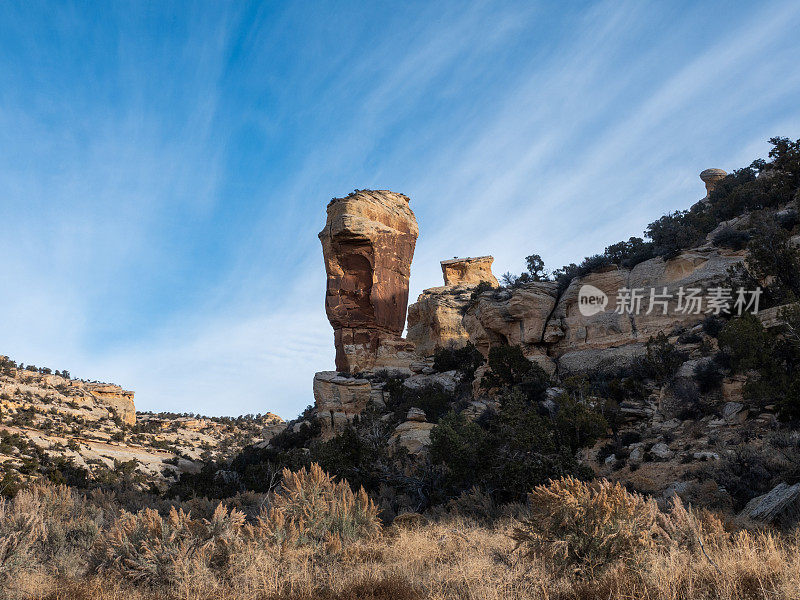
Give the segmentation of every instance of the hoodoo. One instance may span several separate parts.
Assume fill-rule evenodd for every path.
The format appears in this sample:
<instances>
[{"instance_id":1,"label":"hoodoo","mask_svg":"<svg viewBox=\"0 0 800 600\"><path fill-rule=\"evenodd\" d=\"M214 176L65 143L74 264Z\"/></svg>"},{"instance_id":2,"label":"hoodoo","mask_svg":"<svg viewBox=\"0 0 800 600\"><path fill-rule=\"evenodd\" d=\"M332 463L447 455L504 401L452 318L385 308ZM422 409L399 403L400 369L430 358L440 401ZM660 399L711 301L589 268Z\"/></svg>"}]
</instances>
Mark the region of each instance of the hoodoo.
<instances>
[{"instance_id":1,"label":"hoodoo","mask_svg":"<svg viewBox=\"0 0 800 600\"><path fill-rule=\"evenodd\" d=\"M336 352L336 367L339 372L354 373L378 367L389 367L408 363L402 358L413 351L413 347L402 339L408 302L410 269L418 233L417 223L407 196L384 190L357 190L345 197L332 199L327 208L327 221L320 235L327 275L326 312L334 331Z\"/></svg>"}]
</instances>

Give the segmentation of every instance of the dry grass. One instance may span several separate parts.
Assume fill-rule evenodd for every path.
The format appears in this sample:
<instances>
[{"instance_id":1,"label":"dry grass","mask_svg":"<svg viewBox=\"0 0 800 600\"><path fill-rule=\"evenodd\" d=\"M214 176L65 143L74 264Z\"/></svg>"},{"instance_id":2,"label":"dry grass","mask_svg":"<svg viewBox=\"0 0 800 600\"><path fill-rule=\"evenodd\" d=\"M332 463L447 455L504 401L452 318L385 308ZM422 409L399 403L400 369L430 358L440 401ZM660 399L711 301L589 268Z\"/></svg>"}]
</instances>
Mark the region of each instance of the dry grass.
<instances>
[{"instance_id":1,"label":"dry grass","mask_svg":"<svg viewBox=\"0 0 800 600\"><path fill-rule=\"evenodd\" d=\"M721 521L707 512L687 509L676 496L669 511L661 511L653 499L629 492L619 484L602 479L586 483L570 476L546 485L538 486L529 496L530 515L511 535L527 556L541 558L561 571L572 570L576 575L593 577L621 562L630 565L655 552L677 547L689 550L704 550L703 544L717 544L726 535Z\"/></svg>"},{"instance_id":2,"label":"dry grass","mask_svg":"<svg viewBox=\"0 0 800 600\"><path fill-rule=\"evenodd\" d=\"M0 506L0 526L4 536L18 531L36 531L26 550L27 561L4 580L2 598L45 598L51 600L245 600L350 600L485 599L538 598L545 600L612 598L665 600L742 599L800 599L800 536L763 532L742 532L714 535L705 544L712 564L697 547L675 533L698 519L689 511L673 512L666 530L670 544L643 544L635 553L635 560L608 559L593 579L566 569L543 554L516 551L512 534L524 524L509 517L489 525L456 516L407 528L387 527L376 533L368 520L353 529L353 520L342 530L340 517L328 520L328 534L319 529L303 543L278 543L273 535L260 535L256 520L246 524L237 512L219 507L209 519L194 518L178 509L162 514L144 511L134 514L114 511L108 499L84 499L63 488L36 493ZM84 518L99 528L91 543L93 563L86 560L87 539L61 543L55 551L44 540L52 529L50 515L40 512L60 500L70 507L55 518L71 520L75 527ZM318 474L303 475L329 491L313 498L336 496ZM36 515L37 526L20 520L22 505ZM142 565L160 564L158 576L142 575ZM289 487L283 501L307 492ZM352 508L360 502L355 494L347 500ZM360 505L361 517L370 514L367 504ZM148 558L147 552L159 554L160 559Z\"/></svg>"}]
</instances>

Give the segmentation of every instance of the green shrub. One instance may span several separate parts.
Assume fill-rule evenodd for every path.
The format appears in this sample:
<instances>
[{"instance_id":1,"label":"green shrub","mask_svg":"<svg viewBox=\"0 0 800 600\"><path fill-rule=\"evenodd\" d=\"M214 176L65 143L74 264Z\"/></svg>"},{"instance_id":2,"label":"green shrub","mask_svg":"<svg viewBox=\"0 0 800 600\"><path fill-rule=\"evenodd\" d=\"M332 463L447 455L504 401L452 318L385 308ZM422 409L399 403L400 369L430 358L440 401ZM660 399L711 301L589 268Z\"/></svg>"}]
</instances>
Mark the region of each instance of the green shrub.
<instances>
[{"instance_id":1,"label":"green shrub","mask_svg":"<svg viewBox=\"0 0 800 600\"><path fill-rule=\"evenodd\" d=\"M483 293L494 290L495 288L492 284L486 281L480 281L477 285L472 291L470 295L470 301L473 302L477 300Z\"/></svg>"},{"instance_id":2,"label":"green shrub","mask_svg":"<svg viewBox=\"0 0 800 600\"><path fill-rule=\"evenodd\" d=\"M495 388L502 389L516 389L525 394L530 401L535 402L543 399L545 392L550 385L550 378L542 368L528 360L524 355L520 346L500 345L490 348L488 363L489 369L484 376L481 383L482 387L489 389Z\"/></svg>"},{"instance_id":3,"label":"green shrub","mask_svg":"<svg viewBox=\"0 0 800 600\"><path fill-rule=\"evenodd\" d=\"M729 248L737 251L744 249L747 245L751 237L749 233L745 231L739 231L731 227L725 227L716 234L714 236L712 240L715 246Z\"/></svg>"},{"instance_id":4,"label":"green shrub","mask_svg":"<svg viewBox=\"0 0 800 600\"><path fill-rule=\"evenodd\" d=\"M781 227L772 213L753 218L754 230L752 237L747 245L748 255L746 261L737 265L731 269L730 286L734 288L754 289L760 286L763 290L763 296L760 300L760 308L774 306L796 301L800 296L800 250L791 241L792 233Z\"/></svg>"},{"instance_id":5,"label":"green shrub","mask_svg":"<svg viewBox=\"0 0 800 600\"><path fill-rule=\"evenodd\" d=\"M453 370L457 370L464 374L468 382L473 380L476 369L486 362L483 356L470 341L464 347L458 348L451 347L443 348L437 348L434 355L434 361L433 368L438 372L444 372Z\"/></svg>"},{"instance_id":6,"label":"green shrub","mask_svg":"<svg viewBox=\"0 0 800 600\"><path fill-rule=\"evenodd\" d=\"M554 417L546 417L540 414L537 406L518 390L506 391L499 399L502 407L499 412L486 414L477 422L465 418L462 414L448 413L431 433L430 462L445 469L444 491L451 498L474 486L487 490L498 503L521 500L531 488L552 478L565 475L588 476L591 472L576 460L574 451L592 443L607 430L604 419L585 404L565 395L559 399Z\"/></svg>"},{"instance_id":7,"label":"green shrub","mask_svg":"<svg viewBox=\"0 0 800 600\"><path fill-rule=\"evenodd\" d=\"M433 463L446 466L448 473L448 481L450 489L468 489L474 486L483 484L486 471L491 458L487 432L476 422L466 419L463 415L451 411L441 419L438 425L431 432L430 458Z\"/></svg>"},{"instance_id":8,"label":"green shrub","mask_svg":"<svg viewBox=\"0 0 800 600\"><path fill-rule=\"evenodd\" d=\"M731 367L736 371L757 370L766 366L773 354L774 346L774 338L766 331L757 317L748 313L741 317L730 320L720 331L718 337L720 347L729 359Z\"/></svg>"},{"instance_id":9,"label":"green shrub","mask_svg":"<svg viewBox=\"0 0 800 600\"><path fill-rule=\"evenodd\" d=\"M410 408L418 408L424 411L428 422L436 423L445 414L450 410L455 398L453 394L446 391L441 385L434 384L415 389L404 389L401 402L389 405L395 412L395 416L400 420L404 420Z\"/></svg>"},{"instance_id":10,"label":"green shrub","mask_svg":"<svg viewBox=\"0 0 800 600\"><path fill-rule=\"evenodd\" d=\"M724 376L719 366L716 362L709 360L702 360L694 367L694 378L701 393L707 393L720 388Z\"/></svg>"},{"instance_id":11,"label":"green shrub","mask_svg":"<svg viewBox=\"0 0 800 600\"><path fill-rule=\"evenodd\" d=\"M555 439L559 447L566 448L573 452L584 447L592 446L596 440L606 434L608 425L604 417L585 401L581 401L563 393L557 400L557 410L553 420Z\"/></svg>"},{"instance_id":12,"label":"green shrub","mask_svg":"<svg viewBox=\"0 0 800 600\"><path fill-rule=\"evenodd\" d=\"M670 343L666 335L661 331L657 336L649 338L646 347L646 353L640 364L644 376L655 380L661 384L671 379L686 359L685 354L678 350L675 345Z\"/></svg>"},{"instance_id":13,"label":"green shrub","mask_svg":"<svg viewBox=\"0 0 800 600\"><path fill-rule=\"evenodd\" d=\"M699 245L716 224L714 219L704 205L696 205L692 209L685 211L677 211L666 215L649 225L646 231L647 236L653 241L654 246L653 250L655 255L667 258L671 258L678 254L681 250Z\"/></svg>"}]
</instances>

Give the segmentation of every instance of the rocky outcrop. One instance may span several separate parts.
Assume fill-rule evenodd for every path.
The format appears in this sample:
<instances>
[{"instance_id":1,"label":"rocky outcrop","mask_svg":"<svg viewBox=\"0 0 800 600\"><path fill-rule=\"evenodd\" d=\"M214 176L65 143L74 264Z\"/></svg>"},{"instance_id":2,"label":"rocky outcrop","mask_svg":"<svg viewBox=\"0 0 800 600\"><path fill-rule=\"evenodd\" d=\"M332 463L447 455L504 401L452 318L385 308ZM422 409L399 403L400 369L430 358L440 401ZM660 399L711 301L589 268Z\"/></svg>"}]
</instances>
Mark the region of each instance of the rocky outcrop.
<instances>
[{"instance_id":1,"label":"rocky outcrop","mask_svg":"<svg viewBox=\"0 0 800 600\"><path fill-rule=\"evenodd\" d=\"M88 420L117 417L127 425L136 425L136 411L134 401L134 392L125 390L118 385L98 382L89 382L53 374L14 368L6 370L4 380L0 382L0 393L8 398L10 404L22 406L26 404L19 396L24 393L25 397L34 396L43 390L59 390L67 397L74 398L73 402L80 408L66 407L74 411L83 411ZM0 363L8 361L7 357L0 356Z\"/></svg>"},{"instance_id":2,"label":"rocky outcrop","mask_svg":"<svg viewBox=\"0 0 800 600\"><path fill-rule=\"evenodd\" d=\"M491 268L494 258L491 256L480 256L482 257L456 258L449 260L441 261L441 266L443 273L445 286L465 285L470 286L475 286L482 282L486 282L495 287L498 285L498 281L493 274Z\"/></svg>"},{"instance_id":3,"label":"rocky outcrop","mask_svg":"<svg viewBox=\"0 0 800 600\"><path fill-rule=\"evenodd\" d=\"M134 425L136 422L136 412L134 404L134 392L124 390L119 386L111 384L85 384L84 389L96 399L111 408L113 412L117 414L123 422L129 425Z\"/></svg>"},{"instance_id":4,"label":"rocky outcrop","mask_svg":"<svg viewBox=\"0 0 800 600\"><path fill-rule=\"evenodd\" d=\"M706 198L710 196L718 182L726 177L728 175L724 170L716 168L712 168L704 170L700 173L700 177L705 185L707 193Z\"/></svg>"},{"instance_id":5,"label":"rocky outcrop","mask_svg":"<svg viewBox=\"0 0 800 600\"><path fill-rule=\"evenodd\" d=\"M383 406L384 402L382 386L374 383L367 379L343 376L333 370L315 373L313 386L316 414L322 426L322 439L329 439L337 433L341 432L354 417L363 411L371 400Z\"/></svg>"},{"instance_id":6,"label":"rocky outcrop","mask_svg":"<svg viewBox=\"0 0 800 600\"><path fill-rule=\"evenodd\" d=\"M421 356L431 356L437 347L462 347L469 341L470 336L463 324L463 314L470 302L473 286L458 285L438 287L425 290L419 297L417 302L408 307L408 330L407 339L414 344L417 354Z\"/></svg>"},{"instance_id":7,"label":"rocky outcrop","mask_svg":"<svg viewBox=\"0 0 800 600\"><path fill-rule=\"evenodd\" d=\"M723 284L730 267L743 259L743 253L718 249L709 245L682 253L671 259L656 258L642 262L631 269L610 265L580 278L575 278L560 295L554 282L534 282L510 289L487 291L473 299L474 287L448 286L426 290L409 309L409 339L415 343L418 356L431 356L436 347L459 346L472 342L485 356L492 346L502 344L520 345L527 357L550 372L577 373L600 369L615 369L631 364L644 352L644 345L651 336L694 326L706 317L706 306L699 311L678 310L678 299L681 290L699 290L699 296L706 296L709 289ZM622 310L619 301L624 290L636 290L641 299L639 310ZM604 298L606 302L593 311L581 310L581 299L587 289ZM650 311L651 292L656 300L668 298L665 315L663 305L655 303Z\"/></svg>"},{"instance_id":8,"label":"rocky outcrop","mask_svg":"<svg viewBox=\"0 0 800 600\"><path fill-rule=\"evenodd\" d=\"M147 487L154 485L163 490L181 472L199 472L203 460L224 460L239 452L245 445L256 444L271 438L285 426L281 418L270 413L233 420L223 418L179 416L168 413L135 413L134 393L112 384L72 379L67 375L18 367L6 357L0 357L0 432L17 436L23 441L0 448L0 464L6 473L28 480L39 474L25 466L33 449L48 460L67 460L85 471L88 478L105 476L121 462L135 461L137 474L144 477L135 484Z\"/></svg>"},{"instance_id":9,"label":"rocky outcrop","mask_svg":"<svg viewBox=\"0 0 800 600\"><path fill-rule=\"evenodd\" d=\"M426 417L425 412L417 408L411 408L408 413L405 421L397 426L390 440L390 443L406 449L409 454L416 456L426 452L431 443L431 432L436 425L426 422Z\"/></svg>"},{"instance_id":10,"label":"rocky outcrop","mask_svg":"<svg viewBox=\"0 0 800 600\"><path fill-rule=\"evenodd\" d=\"M355 373L376 367L408 365L414 347L402 339L408 301L408 282L418 231L417 223L406 196L388 191L358 190L344 198L335 198L328 204L326 225L319 235L322 245L327 276L326 307L327 316L334 330L336 351L336 368L341 372Z\"/></svg>"},{"instance_id":11,"label":"rocky outcrop","mask_svg":"<svg viewBox=\"0 0 800 600\"><path fill-rule=\"evenodd\" d=\"M484 292L470 305L463 318L463 323L471 341L485 354L492 345L503 344L521 345L525 351L542 344L548 320L556 305L557 295L557 284L550 282L537 282L524 285L516 289Z\"/></svg>"},{"instance_id":12,"label":"rocky outcrop","mask_svg":"<svg viewBox=\"0 0 800 600\"><path fill-rule=\"evenodd\" d=\"M478 284L485 282L495 287L499 284L490 269L494 258L490 256L476 257L441 261L445 286L423 290L416 303L408 307L408 340L415 345L416 353L420 356L431 356L437 347L463 347L472 337L465 327L463 320L464 313L471 302L473 291Z\"/></svg>"},{"instance_id":13,"label":"rocky outcrop","mask_svg":"<svg viewBox=\"0 0 800 600\"><path fill-rule=\"evenodd\" d=\"M723 284L729 268L742 260L742 254L709 248L684 252L670 260L655 258L638 264L631 270L610 266L598 272L573 280L561 297L548 325L545 341L551 344L548 353L558 359L560 369L571 372L596 369L603 360L620 366L644 350L644 344L651 336L693 326L707 317L705 306L699 311L678 311L679 290L697 289L702 297L710 288ZM594 286L608 297L606 308L595 314L585 315L579 305L581 290L586 285ZM641 308L630 312L618 310L618 292L623 289L642 290ZM656 305L649 315L651 293L667 298L666 315L662 305Z\"/></svg>"},{"instance_id":14,"label":"rocky outcrop","mask_svg":"<svg viewBox=\"0 0 800 600\"><path fill-rule=\"evenodd\" d=\"M492 346L508 344L520 346L527 357L551 374L555 373L555 363L548 355L544 341L548 323L556 304L557 296L557 284L550 282L533 282L512 290L486 291L468 306L463 318L463 325L468 334L470 340L485 356Z\"/></svg>"}]
</instances>

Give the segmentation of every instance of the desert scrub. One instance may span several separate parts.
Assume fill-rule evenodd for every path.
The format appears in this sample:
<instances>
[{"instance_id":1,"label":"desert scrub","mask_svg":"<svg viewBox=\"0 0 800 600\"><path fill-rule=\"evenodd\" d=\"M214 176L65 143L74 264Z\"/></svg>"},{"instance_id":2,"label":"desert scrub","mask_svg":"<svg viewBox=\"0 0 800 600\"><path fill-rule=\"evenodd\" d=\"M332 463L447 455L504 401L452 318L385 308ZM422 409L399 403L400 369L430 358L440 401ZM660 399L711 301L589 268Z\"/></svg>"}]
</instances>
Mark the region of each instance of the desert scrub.
<instances>
[{"instance_id":1,"label":"desert scrub","mask_svg":"<svg viewBox=\"0 0 800 600\"><path fill-rule=\"evenodd\" d=\"M221 572L227 567L234 552L242 546L243 538L244 514L219 504L211 519L192 519L190 514L173 506L165 519L154 509L147 508L135 513L124 513L113 525L105 536L98 541L90 557L89 572L93 574L115 574L133 582L154 585L185 585L194 578L201 580L211 571Z\"/></svg>"},{"instance_id":2,"label":"desert scrub","mask_svg":"<svg viewBox=\"0 0 800 600\"><path fill-rule=\"evenodd\" d=\"M376 533L380 528L378 509L362 488L355 494L346 481L335 481L333 477L324 472L318 464L312 463L308 470L304 467L297 471L283 470L281 486L271 500L268 510L263 511L256 526L251 529L251 535L263 538L282 545L316 545L324 542L334 548L342 541L350 541Z\"/></svg>"},{"instance_id":3,"label":"desert scrub","mask_svg":"<svg viewBox=\"0 0 800 600\"><path fill-rule=\"evenodd\" d=\"M45 537L46 532L42 516L36 512L26 513L17 510L13 503L5 499L0 499L0 585L9 579L16 577L20 572L29 566L35 556L35 548Z\"/></svg>"},{"instance_id":4,"label":"desert scrub","mask_svg":"<svg viewBox=\"0 0 800 600\"><path fill-rule=\"evenodd\" d=\"M708 542L715 543L724 535L721 523L715 517L687 510L677 498L669 514L662 512L654 500L627 491L620 484L601 479L586 483L570 476L535 488L529 496L530 517L514 530L512 537L525 555L543 558L558 571L566 572L571 569L580 574L594 575L620 563L632 563L646 554L679 545L684 548L694 548L704 536Z\"/></svg>"},{"instance_id":5,"label":"desert scrub","mask_svg":"<svg viewBox=\"0 0 800 600\"><path fill-rule=\"evenodd\" d=\"M20 490L12 500L0 499L0 580L16 576L23 571L31 571L44 564L61 573L75 573L83 566L75 558L76 554L85 553L90 549L114 511L100 506L95 501L104 499L103 494L96 494L88 499L64 485L34 484L31 488Z\"/></svg>"}]
</instances>

